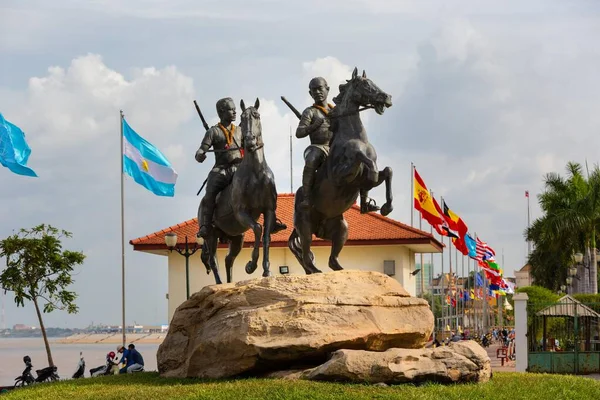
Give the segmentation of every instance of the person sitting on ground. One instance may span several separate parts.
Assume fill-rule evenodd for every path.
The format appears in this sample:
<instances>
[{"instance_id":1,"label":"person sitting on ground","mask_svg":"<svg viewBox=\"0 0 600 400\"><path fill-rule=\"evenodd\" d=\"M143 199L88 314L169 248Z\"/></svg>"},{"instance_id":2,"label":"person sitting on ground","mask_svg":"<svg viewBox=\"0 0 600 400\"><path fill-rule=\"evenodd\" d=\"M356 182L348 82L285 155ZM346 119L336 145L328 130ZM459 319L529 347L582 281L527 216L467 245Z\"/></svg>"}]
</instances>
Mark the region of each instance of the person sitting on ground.
<instances>
[{"instance_id":1,"label":"person sitting on ground","mask_svg":"<svg viewBox=\"0 0 600 400\"><path fill-rule=\"evenodd\" d=\"M128 359L127 373L139 372L144 370L144 361L142 356L136 348L134 344L129 344L128 349L129 353L129 357L131 361L130 364Z\"/></svg>"},{"instance_id":2,"label":"person sitting on ground","mask_svg":"<svg viewBox=\"0 0 600 400\"><path fill-rule=\"evenodd\" d=\"M127 372L127 367L131 365L131 360L130 351L123 346L124 345L121 345L117 346L117 352L123 355L117 365L126 364L120 369L119 374L123 374Z\"/></svg>"}]
</instances>

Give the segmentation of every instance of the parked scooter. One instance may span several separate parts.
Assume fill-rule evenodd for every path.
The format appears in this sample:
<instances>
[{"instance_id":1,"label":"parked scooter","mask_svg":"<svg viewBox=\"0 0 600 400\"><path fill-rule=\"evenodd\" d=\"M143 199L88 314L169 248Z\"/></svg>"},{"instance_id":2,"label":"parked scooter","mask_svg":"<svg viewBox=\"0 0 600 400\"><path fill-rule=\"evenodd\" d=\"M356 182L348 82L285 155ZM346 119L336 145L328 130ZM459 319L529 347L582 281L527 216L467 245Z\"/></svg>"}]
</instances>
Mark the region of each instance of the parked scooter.
<instances>
[{"instance_id":1,"label":"parked scooter","mask_svg":"<svg viewBox=\"0 0 600 400\"><path fill-rule=\"evenodd\" d=\"M94 377L106 375L118 374L119 369L118 368L117 360L115 359L116 355L115 352L112 351L107 354L106 359L106 364L102 366L96 368L90 369L90 377Z\"/></svg>"},{"instance_id":2,"label":"parked scooter","mask_svg":"<svg viewBox=\"0 0 600 400\"><path fill-rule=\"evenodd\" d=\"M60 379L57 373L57 366L50 366L36 371L37 376L34 380L32 373L31 375L31 370L33 367L30 356L25 356L23 360L26 366L25 370L23 372L19 377L15 378L15 387L18 387L32 384L37 382L56 381Z\"/></svg>"},{"instance_id":3,"label":"parked scooter","mask_svg":"<svg viewBox=\"0 0 600 400\"><path fill-rule=\"evenodd\" d=\"M85 362L81 351L80 353L80 359L77 365L77 369L76 370L72 376L73 379L83 378L84 377L85 367Z\"/></svg>"},{"instance_id":4,"label":"parked scooter","mask_svg":"<svg viewBox=\"0 0 600 400\"><path fill-rule=\"evenodd\" d=\"M21 387L27 385L33 384L35 381L35 379L31 373L31 370L33 366L31 363L31 358L28 356L26 356L22 359L26 366L22 373L19 377L15 378L15 382L14 387Z\"/></svg>"}]
</instances>

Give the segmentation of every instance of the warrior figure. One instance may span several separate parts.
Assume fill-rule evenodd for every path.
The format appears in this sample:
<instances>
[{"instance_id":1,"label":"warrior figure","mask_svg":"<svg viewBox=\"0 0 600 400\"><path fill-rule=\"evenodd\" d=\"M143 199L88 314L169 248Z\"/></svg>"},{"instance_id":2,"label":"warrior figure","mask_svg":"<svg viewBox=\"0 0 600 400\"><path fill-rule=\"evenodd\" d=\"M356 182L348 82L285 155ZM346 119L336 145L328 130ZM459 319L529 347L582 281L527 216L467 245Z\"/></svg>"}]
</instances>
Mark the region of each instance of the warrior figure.
<instances>
[{"instance_id":1,"label":"warrior figure","mask_svg":"<svg viewBox=\"0 0 600 400\"><path fill-rule=\"evenodd\" d=\"M330 89L325 79L321 77L315 77L309 83L309 93L314 101L313 105L305 109L301 116L299 124L296 131L296 138L302 138L309 136L311 143L304 152L305 165L303 171L302 181L303 199L300 205L302 208L311 209L313 202L311 195L312 188L314 184L316 170L323 164L329 153L330 145L333 136L333 132L328 114L333 110L334 106L327 102L327 97ZM379 210L380 209L369 201L366 191L361 191L361 212L365 213Z\"/></svg>"},{"instance_id":2,"label":"warrior figure","mask_svg":"<svg viewBox=\"0 0 600 400\"><path fill-rule=\"evenodd\" d=\"M195 158L200 164L207 159L206 153L212 146L215 154L215 163L208 176L205 195L201 201L198 211L198 221L200 228L198 235L206 239L212 226L214 208L217 195L231 183L233 176L244 156L242 131L234 123L236 116L236 108L232 98L228 97L217 100L216 107L220 122L207 130L200 147L195 154ZM276 221L273 233L285 229L284 225Z\"/></svg>"}]
</instances>

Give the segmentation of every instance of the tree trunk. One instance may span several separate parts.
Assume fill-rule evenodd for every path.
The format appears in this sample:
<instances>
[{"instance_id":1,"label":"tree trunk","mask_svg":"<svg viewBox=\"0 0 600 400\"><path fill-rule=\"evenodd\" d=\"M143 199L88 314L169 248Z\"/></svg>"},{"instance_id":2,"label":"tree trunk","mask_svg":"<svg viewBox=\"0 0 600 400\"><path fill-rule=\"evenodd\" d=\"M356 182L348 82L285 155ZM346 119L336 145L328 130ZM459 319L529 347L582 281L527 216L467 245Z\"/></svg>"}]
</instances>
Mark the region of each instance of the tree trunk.
<instances>
[{"instance_id":1,"label":"tree trunk","mask_svg":"<svg viewBox=\"0 0 600 400\"><path fill-rule=\"evenodd\" d=\"M34 296L33 301L35 307L39 322L47 354L49 367L50 366L54 366L54 365L49 344L42 318L37 299Z\"/></svg>"}]
</instances>

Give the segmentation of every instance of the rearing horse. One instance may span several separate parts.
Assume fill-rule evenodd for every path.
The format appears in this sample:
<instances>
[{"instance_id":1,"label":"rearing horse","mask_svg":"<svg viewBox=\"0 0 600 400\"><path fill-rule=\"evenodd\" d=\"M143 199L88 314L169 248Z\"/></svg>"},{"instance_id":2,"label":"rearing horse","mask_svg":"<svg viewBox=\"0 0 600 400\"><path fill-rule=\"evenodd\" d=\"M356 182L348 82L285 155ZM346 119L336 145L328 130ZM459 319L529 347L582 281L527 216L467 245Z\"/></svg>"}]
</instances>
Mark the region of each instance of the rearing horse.
<instances>
[{"instance_id":1,"label":"rearing horse","mask_svg":"<svg viewBox=\"0 0 600 400\"><path fill-rule=\"evenodd\" d=\"M269 250L270 246L270 236L275 226L277 194L274 176L265 159L264 155L260 117L258 110L260 104L258 98L254 106L246 108L243 99L240 104L242 111L240 126L243 138L244 156L233 177L231 184L222 191L216 198L216 206L214 212L214 227L202 247L201 259L207 268L213 271L217 285L222 283L219 274L216 254L219 240L229 242L229 250L225 259L227 278L227 282L231 282L233 263L243 247L244 232L252 228L255 238L251 261L247 263L245 270L249 275L256 270L259 254L259 246L262 234L263 242L263 277L270 276ZM264 227L257 222L262 213L264 220Z\"/></svg>"},{"instance_id":2,"label":"rearing horse","mask_svg":"<svg viewBox=\"0 0 600 400\"><path fill-rule=\"evenodd\" d=\"M337 106L327 115L332 121L333 136L329 154L326 160L316 173L312 191L313 207L310 211L298 206L303 199L303 192L300 188L295 195L294 229L288 240L288 246L308 274L322 272L314 265L314 256L311 250L312 233L318 237L333 242L328 266L333 270L342 270L338 257L348 237L348 226L342 214L353 205L359 195L366 198L369 190L385 182L386 200L380 211L383 216L388 215L392 210L392 191L391 186L392 170L389 166L379 172L376 162L377 156L375 150L368 140L367 134L359 116L360 107L373 108L379 116L392 105L391 96L382 91L367 77L365 71L360 77L355 67L351 79L345 84L340 85L340 94L333 99Z\"/></svg>"}]
</instances>

